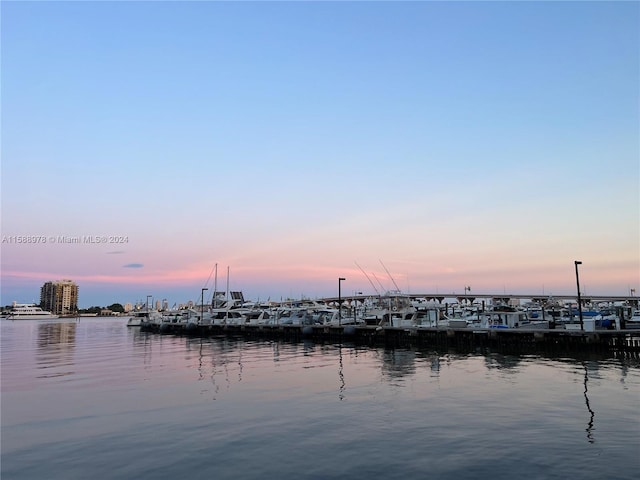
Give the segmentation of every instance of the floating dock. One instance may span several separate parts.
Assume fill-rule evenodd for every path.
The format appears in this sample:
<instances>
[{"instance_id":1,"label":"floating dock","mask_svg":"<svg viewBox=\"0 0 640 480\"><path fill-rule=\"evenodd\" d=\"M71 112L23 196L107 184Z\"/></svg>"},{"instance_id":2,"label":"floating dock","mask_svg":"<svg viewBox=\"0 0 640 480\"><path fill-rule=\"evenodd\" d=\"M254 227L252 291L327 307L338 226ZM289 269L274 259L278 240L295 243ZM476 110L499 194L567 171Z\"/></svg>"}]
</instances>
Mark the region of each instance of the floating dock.
<instances>
[{"instance_id":1,"label":"floating dock","mask_svg":"<svg viewBox=\"0 0 640 480\"><path fill-rule=\"evenodd\" d=\"M143 323L140 330L155 333L208 338L215 337L227 337L257 340L312 341L318 343L341 343L398 348L407 347L430 348L452 348L463 351L476 351L480 349L518 354L531 354L540 353L555 354L598 353L617 357L624 356L640 357L640 330L598 330L594 332L559 329L536 330L532 329L494 329L406 327L298 325L228 325L220 324L204 325L177 323Z\"/></svg>"}]
</instances>

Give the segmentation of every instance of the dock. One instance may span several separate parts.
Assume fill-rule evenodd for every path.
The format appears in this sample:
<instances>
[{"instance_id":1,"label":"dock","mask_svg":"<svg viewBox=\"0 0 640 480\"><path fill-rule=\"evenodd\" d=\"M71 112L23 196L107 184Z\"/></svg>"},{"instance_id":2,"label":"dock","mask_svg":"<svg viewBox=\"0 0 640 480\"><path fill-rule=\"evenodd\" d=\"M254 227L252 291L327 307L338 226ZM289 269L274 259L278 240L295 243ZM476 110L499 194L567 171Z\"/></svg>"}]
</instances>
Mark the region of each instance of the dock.
<instances>
[{"instance_id":1,"label":"dock","mask_svg":"<svg viewBox=\"0 0 640 480\"><path fill-rule=\"evenodd\" d=\"M209 338L231 338L253 340L311 341L317 343L345 343L376 347L454 349L468 352L488 350L494 352L518 354L536 354L540 353L556 355L597 353L618 358L629 357L640 359L640 330L599 330L592 332L577 330L553 329L484 329L437 327L403 327L315 325L265 325L253 324L235 325L215 324L199 325L192 323L142 323L141 331L159 334Z\"/></svg>"}]
</instances>

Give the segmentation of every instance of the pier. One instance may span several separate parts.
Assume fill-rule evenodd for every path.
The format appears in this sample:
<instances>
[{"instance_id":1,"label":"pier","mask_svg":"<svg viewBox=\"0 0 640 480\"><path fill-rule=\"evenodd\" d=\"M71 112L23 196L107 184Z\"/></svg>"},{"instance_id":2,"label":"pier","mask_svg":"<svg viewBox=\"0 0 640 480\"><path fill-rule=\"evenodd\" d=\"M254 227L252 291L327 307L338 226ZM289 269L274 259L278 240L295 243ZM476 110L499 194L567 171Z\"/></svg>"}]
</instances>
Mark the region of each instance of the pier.
<instances>
[{"instance_id":1,"label":"pier","mask_svg":"<svg viewBox=\"0 0 640 480\"><path fill-rule=\"evenodd\" d=\"M399 348L454 348L460 351L475 351L484 349L497 352L519 354L532 354L541 353L557 355L595 353L618 357L640 358L640 330L600 330L592 332L558 329L537 330L513 329L433 328L365 326L289 325L226 325L222 324L202 325L191 323L142 323L141 330L146 332L207 338L226 337L256 340L311 341L318 343L349 343L359 345Z\"/></svg>"}]
</instances>

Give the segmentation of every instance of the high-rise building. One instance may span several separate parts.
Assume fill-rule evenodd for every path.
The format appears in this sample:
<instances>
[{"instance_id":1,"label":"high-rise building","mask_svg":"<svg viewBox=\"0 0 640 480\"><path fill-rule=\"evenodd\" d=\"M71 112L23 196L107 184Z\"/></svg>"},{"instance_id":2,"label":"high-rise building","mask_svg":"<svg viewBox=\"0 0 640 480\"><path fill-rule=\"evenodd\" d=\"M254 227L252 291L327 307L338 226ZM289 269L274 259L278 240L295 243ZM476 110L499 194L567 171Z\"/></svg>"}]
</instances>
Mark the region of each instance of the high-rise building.
<instances>
[{"instance_id":1,"label":"high-rise building","mask_svg":"<svg viewBox=\"0 0 640 480\"><path fill-rule=\"evenodd\" d=\"M55 314L62 315L76 313L78 309L78 286L71 280L64 279L52 282L46 282L41 288L41 292L40 299L42 308Z\"/></svg>"}]
</instances>

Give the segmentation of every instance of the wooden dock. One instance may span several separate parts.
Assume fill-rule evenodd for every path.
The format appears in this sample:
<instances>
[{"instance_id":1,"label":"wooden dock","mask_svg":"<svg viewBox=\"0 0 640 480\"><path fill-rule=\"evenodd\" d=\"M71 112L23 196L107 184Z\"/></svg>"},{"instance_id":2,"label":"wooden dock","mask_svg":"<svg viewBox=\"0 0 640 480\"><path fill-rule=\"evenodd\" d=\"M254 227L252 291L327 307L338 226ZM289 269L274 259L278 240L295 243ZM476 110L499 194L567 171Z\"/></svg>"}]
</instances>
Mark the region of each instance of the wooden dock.
<instances>
[{"instance_id":1,"label":"wooden dock","mask_svg":"<svg viewBox=\"0 0 640 480\"><path fill-rule=\"evenodd\" d=\"M586 332L578 330L551 329L545 330L449 328L353 326L253 325L225 325L221 324L203 325L176 323L146 323L141 326L142 331L163 334L203 337L227 337L257 340L312 341L318 343L342 343L399 348L406 347L431 348L453 348L459 351L474 351L483 350L519 354L559 354L601 353L608 356L640 358L640 330L599 330L595 332Z\"/></svg>"}]
</instances>

